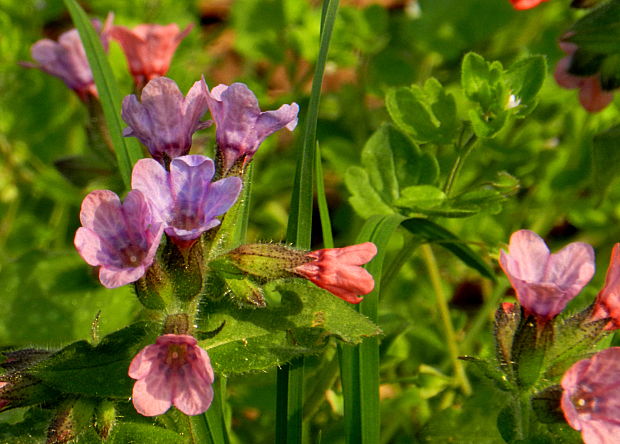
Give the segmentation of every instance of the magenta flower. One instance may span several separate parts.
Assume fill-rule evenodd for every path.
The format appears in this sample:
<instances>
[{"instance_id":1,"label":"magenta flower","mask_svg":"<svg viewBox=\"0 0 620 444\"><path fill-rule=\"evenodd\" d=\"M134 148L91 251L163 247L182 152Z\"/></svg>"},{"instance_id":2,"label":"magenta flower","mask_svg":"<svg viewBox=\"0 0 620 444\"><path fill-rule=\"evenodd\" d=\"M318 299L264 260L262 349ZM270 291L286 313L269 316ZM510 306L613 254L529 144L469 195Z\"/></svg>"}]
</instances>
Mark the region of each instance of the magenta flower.
<instances>
[{"instance_id":1,"label":"magenta flower","mask_svg":"<svg viewBox=\"0 0 620 444\"><path fill-rule=\"evenodd\" d=\"M585 444L617 444L620 436L620 347L612 347L597 353L589 359L585 359L577 362L564 374L561 384L563 389L561 406L568 424L573 428L581 431L582 437Z\"/></svg>"},{"instance_id":2,"label":"magenta flower","mask_svg":"<svg viewBox=\"0 0 620 444\"><path fill-rule=\"evenodd\" d=\"M533 232L528 230L519 230L511 235L509 247L509 254L502 250L500 256L500 264L516 292L517 299L526 312L533 315L542 322L546 322L554 317L565 308L566 304L577 295L593 276L595 268L594 261L594 252L591 246L585 243L577 242L570 244L555 254L551 254L543 239Z\"/></svg>"},{"instance_id":3,"label":"magenta flower","mask_svg":"<svg viewBox=\"0 0 620 444\"><path fill-rule=\"evenodd\" d=\"M141 24L131 30L122 26L114 26L110 33L111 37L119 42L125 54L131 74L138 88L142 88L147 83L154 78L165 75L169 68L173 56L180 43L189 33L194 25L189 25L181 32L177 24L162 25L150 24Z\"/></svg>"},{"instance_id":4,"label":"magenta flower","mask_svg":"<svg viewBox=\"0 0 620 444\"><path fill-rule=\"evenodd\" d=\"M579 89L579 100L584 109L592 113L601 111L611 103L613 99L613 93L602 89L600 78L599 74L584 77L571 74L569 70L572 60L573 55L578 49L577 45L569 42L564 42L560 41L559 46L567 56L561 59L556 66L554 77L557 83L562 87L568 89Z\"/></svg>"},{"instance_id":5,"label":"magenta flower","mask_svg":"<svg viewBox=\"0 0 620 444\"><path fill-rule=\"evenodd\" d=\"M291 132L297 126L299 106L295 103L282 105L278 110L261 112L255 95L245 84L235 83L229 86L221 84L207 92L208 105L212 116L216 124L216 138L218 150L223 163L223 171L229 170L237 160L243 159L244 163L249 162L261 143L271 134L285 127Z\"/></svg>"},{"instance_id":6,"label":"magenta flower","mask_svg":"<svg viewBox=\"0 0 620 444\"><path fill-rule=\"evenodd\" d=\"M122 117L129 126L124 130L123 135L136 137L146 146L153 157L162 163L170 159L187 154L191 146L193 133L211 125L211 121L203 122L199 120L208 108L205 94L206 86L203 80L195 82L185 98L174 81L168 78L161 77L150 81L142 91L140 104L135 95L126 96L123 101L122 108Z\"/></svg>"},{"instance_id":7,"label":"magenta flower","mask_svg":"<svg viewBox=\"0 0 620 444\"><path fill-rule=\"evenodd\" d=\"M613 330L620 329L620 243L616 243L613 249L610 263L607 272L604 287L599 293L596 299L593 310L591 320L594 321L607 318L610 318L610 322L605 326L605 330Z\"/></svg>"},{"instance_id":8,"label":"magenta flower","mask_svg":"<svg viewBox=\"0 0 620 444\"><path fill-rule=\"evenodd\" d=\"M66 85L77 93L81 100L86 101L89 96L98 97L98 95L91 70L77 29L72 29L60 35L58 42L48 39L43 39L36 42L31 49L31 55L38 64L24 64L24 66L37 68L64 81ZM109 29L112 25L113 15L109 14L100 35L103 46L107 50ZM94 25L97 29L101 28L100 22L94 20Z\"/></svg>"},{"instance_id":9,"label":"magenta flower","mask_svg":"<svg viewBox=\"0 0 620 444\"><path fill-rule=\"evenodd\" d=\"M209 407L213 398L213 387L214 375L207 352L198 346L196 339L188 335L165 334L157 339L155 344L149 345L144 348L135 356L130 365L128 373L130 377L137 380L133 387L132 400L137 412L145 416L156 416L164 413L173 405L186 415L195 415L205 412Z\"/></svg>"},{"instance_id":10,"label":"magenta flower","mask_svg":"<svg viewBox=\"0 0 620 444\"><path fill-rule=\"evenodd\" d=\"M144 275L148 267L152 264L164 230L163 224L155 221L142 192L135 190L130 191L122 205L116 193L106 190L96 190L87 195L82 204L80 215L82 226L76 232L74 243L79 253L86 262L93 266L100 266L99 279L106 288L115 288L136 281Z\"/></svg>"},{"instance_id":11,"label":"magenta flower","mask_svg":"<svg viewBox=\"0 0 620 444\"><path fill-rule=\"evenodd\" d=\"M165 231L180 247L189 245L204 232L220 224L217 217L223 214L234 204L241 190L242 182L238 177L228 177L211 183L215 170L213 161L207 157L199 155L188 155L175 158L171 161L169 173L161 164L152 159L140 159L134 167L132 175L132 187L142 192L148 199L154 212L165 225Z\"/></svg>"},{"instance_id":12,"label":"magenta flower","mask_svg":"<svg viewBox=\"0 0 620 444\"><path fill-rule=\"evenodd\" d=\"M307 254L312 260L296 267L293 272L309 280L318 286L328 291L349 303L359 303L364 299L357 296L370 293L374 287L374 280L371 274L360 266L369 262L377 254L377 249L374 243L368 242L362 244L339 248L331 248L314 251Z\"/></svg>"}]
</instances>

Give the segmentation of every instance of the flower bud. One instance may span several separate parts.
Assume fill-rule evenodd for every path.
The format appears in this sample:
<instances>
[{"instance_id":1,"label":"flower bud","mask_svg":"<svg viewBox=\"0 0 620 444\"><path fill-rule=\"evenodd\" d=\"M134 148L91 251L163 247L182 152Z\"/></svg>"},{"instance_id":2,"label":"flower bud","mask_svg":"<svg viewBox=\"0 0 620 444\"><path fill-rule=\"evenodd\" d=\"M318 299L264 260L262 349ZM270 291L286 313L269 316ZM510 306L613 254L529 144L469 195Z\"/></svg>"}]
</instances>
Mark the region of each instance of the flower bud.
<instances>
[{"instance_id":1,"label":"flower bud","mask_svg":"<svg viewBox=\"0 0 620 444\"><path fill-rule=\"evenodd\" d=\"M105 440L109 437L110 433L116 422L116 409L114 403L108 400L102 400L97 406L95 412L95 428L100 437Z\"/></svg>"},{"instance_id":2,"label":"flower bud","mask_svg":"<svg viewBox=\"0 0 620 444\"><path fill-rule=\"evenodd\" d=\"M76 438L89 424L93 415L94 407L93 401L82 399L68 399L61 404L57 410L48 429L47 444L64 444Z\"/></svg>"},{"instance_id":3,"label":"flower bud","mask_svg":"<svg viewBox=\"0 0 620 444\"><path fill-rule=\"evenodd\" d=\"M246 273L260 278L269 279L274 279L293 276L290 270L311 260L311 258L307 257L305 251L297 250L283 245L273 244L250 244L243 245L229 252L225 255L224 262L215 265L221 270L227 270L234 272L234 268Z\"/></svg>"}]
</instances>

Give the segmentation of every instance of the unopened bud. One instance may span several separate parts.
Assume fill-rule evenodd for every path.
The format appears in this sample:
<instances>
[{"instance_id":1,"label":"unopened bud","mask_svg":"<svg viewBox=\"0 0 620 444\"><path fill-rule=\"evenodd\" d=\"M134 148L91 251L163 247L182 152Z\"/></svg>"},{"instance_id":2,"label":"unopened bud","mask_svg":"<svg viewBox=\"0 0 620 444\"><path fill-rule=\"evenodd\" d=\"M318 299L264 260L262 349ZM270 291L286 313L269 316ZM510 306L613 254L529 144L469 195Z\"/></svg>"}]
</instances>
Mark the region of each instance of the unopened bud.
<instances>
[{"instance_id":1,"label":"unopened bud","mask_svg":"<svg viewBox=\"0 0 620 444\"><path fill-rule=\"evenodd\" d=\"M224 280L233 298L234 299L243 304L249 304L261 308L266 306L263 289L249 278L242 278L238 279L232 278L225 278Z\"/></svg>"},{"instance_id":2,"label":"unopened bud","mask_svg":"<svg viewBox=\"0 0 620 444\"><path fill-rule=\"evenodd\" d=\"M218 267L222 268L225 264L231 265L241 271L260 278L269 279L275 279L293 276L292 270L298 266L313 260L307 256L307 252L282 245L274 244L250 244L243 245L229 252L222 257Z\"/></svg>"},{"instance_id":3,"label":"unopened bud","mask_svg":"<svg viewBox=\"0 0 620 444\"><path fill-rule=\"evenodd\" d=\"M48 429L48 434L46 444L64 444L76 438L90 423L94 409L94 405L92 401L81 399L69 399L62 403L56 412Z\"/></svg>"},{"instance_id":4,"label":"unopened bud","mask_svg":"<svg viewBox=\"0 0 620 444\"><path fill-rule=\"evenodd\" d=\"M181 248L169 240L166 245L162 256L165 268L171 280L174 297L181 301L188 302L196 298L201 292L203 285L203 256L202 245L200 241L196 242L188 248Z\"/></svg>"},{"instance_id":5,"label":"unopened bud","mask_svg":"<svg viewBox=\"0 0 620 444\"><path fill-rule=\"evenodd\" d=\"M95 428L100 437L105 440L109 437L110 433L116 422L116 409L114 403L108 400L102 400L97 406L95 412Z\"/></svg>"},{"instance_id":6,"label":"unopened bud","mask_svg":"<svg viewBox=\"0 0 620 444\"><path fill-rule=\"evenodd\" d=\"M164 322L164 334L168 334L185 335L189 334L190 328L190 324L188 315L184 313L179 313L173 314L167 316Z\"/></svg>"},{"instance_id":7,"label":"unopened bud","mask_svg":"<svg viewBox=\"0 0 620 444\"><path fill-rule=\"evenodd\" d=\"M505 370L512 369L512 348L515 333L520 321L521 315L521 307L512 303L502 303L495 313L494 331L496 342L496 351L497 359L500 364Z\"/></svg>"},{"instance_id":8,"label":"unopened bud","mask_svg":"<svg viewBox=\"0 0 620 444\"><path fill-rule=\"evenodd\" d=\"M154 262L152 266L148 268L144 276L134 283L134 287L138 298L142 305L148 309L155 310L163 310L166 306L165 302L161 295L166 293L165 288L169 286L168 279L158 263Z\"/></svg>"}]
</instances>

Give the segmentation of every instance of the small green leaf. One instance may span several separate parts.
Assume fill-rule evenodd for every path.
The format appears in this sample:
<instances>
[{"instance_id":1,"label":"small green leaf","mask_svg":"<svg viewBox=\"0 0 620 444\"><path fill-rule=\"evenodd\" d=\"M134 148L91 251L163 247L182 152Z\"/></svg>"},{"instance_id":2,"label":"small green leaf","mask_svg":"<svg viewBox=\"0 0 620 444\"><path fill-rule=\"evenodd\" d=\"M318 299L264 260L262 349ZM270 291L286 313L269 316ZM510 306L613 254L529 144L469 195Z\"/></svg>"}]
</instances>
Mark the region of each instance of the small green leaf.
<instances>
[{"instance_id":1,"label":"small green leaf","mask_svg":"<svg viewBox=\"0 0 620 444\"><path fill-rule=\"evenodd\" d=\"M424 212L424 210L440 207L446 200L446 194L438 188L430 185L420 185L405 188L401 192L401 197L395 201L395 205L399 207L404 208L413 212Z\"/></svg>"},{"instance_id":2,"label":"small green leaf","mask_svg":"<svg viewBox=\"0 0 620 444\"><path fill-rule=\"evenodd\" d=\"M391 117L398 127L420 142L448 143L453 139L457 128L456 105L453 96L445 92L441 84L434 78L429 78L423 88L416 85L411 86L410 88L402 87L390 89L386 96L386 106Z\"/></svg>"},{"instance_id":3,"label":"small green leaf","mask_svg":"<svg viewBox=\"0 0 620 444\"><path fill-rule=\"evenodd\" d=\"M419 236L426 241L436 243L450 251L467 265L478 271L484 276L495 282L495 277L494 272L490 266L464 242L451 232L426 219L418 218L413 218L403 221L402 226L413 234Z\"/></svg>"},{"instance_id":4,"label":"small green leaf","mask_svg":"<svg viewBox=\"0 0 620 444\"><path fill-rule=\"evenodd\" d=\"M593 10L589 13L578 20L569 31L570 35L566 40L575 43L581 48L597 53L610 54L620 53L620 4L615 1L610 1Z\"/></svg>"},{"instance_id":5,"label":"small green leaf","mask_svg":"<svg viewBox=\"0 0 620 444\"><path fill-rule=\"evenodd\" d=\"M352 167L347 170L345 177L345 182L352 195L349 199L350 204L358 214L364 218L368 218L374 215L386 215L393 214L394 210L383 200L379 194L371 184L368 174L363 168L357 167Z\"/></svg>"},{"instance_id":6,"label":"small green leaf","mask_svg":"<svg viewBox=\"0 0 620 444\"><path fill-rule=\"evenodd\" d=\"M512 106L517 109L517 116L523 116L534 110L536 103L536 97L545 79L547 67L545 58L542 56L531 56L513 63L505 72L504 75L509 89L509 93L513 96L513 102Z\"/></svg>"}]
</instances>

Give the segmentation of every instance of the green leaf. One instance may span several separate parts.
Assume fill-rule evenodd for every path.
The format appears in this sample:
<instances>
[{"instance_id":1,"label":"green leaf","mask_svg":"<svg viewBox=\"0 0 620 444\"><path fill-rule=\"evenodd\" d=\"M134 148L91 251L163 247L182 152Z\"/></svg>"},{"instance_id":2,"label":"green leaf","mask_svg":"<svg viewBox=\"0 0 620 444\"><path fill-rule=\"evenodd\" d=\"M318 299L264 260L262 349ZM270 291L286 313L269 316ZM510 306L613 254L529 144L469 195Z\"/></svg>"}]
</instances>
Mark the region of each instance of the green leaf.
<instances>
[{"instance_id":1,"label":"green leaf","mask_svg":"<svg viewBox=\"0 0 620 444\"><path fill-rule=\"evenodd\" d=\"M516 96L522 105L528 105L529 111L534 108L530 105L535 99L544 81L547 68L544 56L532 56L519 60L511 65L505 72L504 76L510 89L510 93Z\"/></svg>"},{"instance_id":2,"label":"green leaf","mask_svg":"<svg viewBox=\"0 0 620 444\"><path fill-rule=\"evenodd\" d=\"M232 374L263 370L288 362L294 357L307 354L315 354L322 351L329 337L334 336L347 343L359 343L363 338L380 334L380 329L365 317L356 312L346 303L327 291L323 290L304 280L296 279L274 281L266 285L264 289L272 300L281 299L280 305L273 304L261 309L233 307L229 300L209 301L203 305L198 328L203 331L212 331L224 324L223 328L215 337L201 342L202 346L209 351L215 369L217 373Z\"/></svg>"},{"instance_id":3,"label":"green leaf","mask_svg":"<svg viewBox=\"0 0 620 444\"><path fill-rule=\"evenodd\" d=\"M401 87L388 90L386 97L386 106L391 117L398 127L419 142L448 143L453 139L457 128L456 105L453 96L445 92L441 84L434 78L429 78L423 88L416 85L409 87Z\"/></svg>"},{"instance_id":4,"label":"green leaf","mask_svg":"<svg viewBox=\"0 0 620 444\"><path fill-rule=\"evenodd\" d=\"M489 279L495 282L495 275L493 269L476 253L464 242L451 232L433 222L426 219L418 218L411 218L403 221L402 226L413 234L419 236L426 241L435 243L445 248L459 258L467 265L476 270Z\"/></svg>"},{"instance_id":5,"label":"green leaf","mask_svg":"<svg viewBox=\"0 0 620 444\"><path fill-rule=\"evenodd\" d=\"M566 40L577 44L580 48L601 54L613 54L620 53L620 4L616 1L610 1L593 10L575 23L569 32L570 36Z\"/></svg>"},{"instance_id":6,"label":"green leaf","mask_svg":"<svg viewBox=\"0 0 620 444\"><path fill-rule=\"evenodd\" d=\"M158 324L138 322L103 338L97 346L93 346L86 341L79 341L69 345L32 368L29 372L40 379L47 385L61 392L97 397L106 397L126 399L130 395L134 380L130 379L127 373L130 362L137 353L145 346L154 342L159 331Z\"/></svg>"},{"instance_id":7,"label":"green leaf","mask_svg":"<svg viewBox=\"0 0 620 444\"><path fill-rule=\"evenodd\" d=\"M84 11L75 0L63 0L79 32L93 75L109 132L115 151L120 171L126 187L130 189L131 171L134 163L142 157L142 151L137 142L134 138L123 138L122 133L123 123L121 119L121 96L111 69L101 44L100 38Z\"/></svg>"},{"instance_id":8,"label":"green leaf","mask_svg":"<svg viewBox=\"0 0 620 444\"><path fill-rule=\"evenodd\" d=\"M189 441L181 435L171 430L148 424L128 422L119 422L113 429L112 433L108 441L112 444L142 443L157 444L181 444L186 443Z\"/></svg>"},{"instance_id":9,"label":"green leaf","mask_svg":"<svg viewBox=\"0 0 620 444\"><path fill-rule=\"evenodd\" d=\"M345 183L352 194L350 202L354 209L363 217L367 218L374 215L387 215L399 212L394 203L400 196L402 188L418 185L431 185L436 183L439 175L439 169L436 159L428 153L424 153L402 133L392 126L383 124L367 141L362 152L362 163L364 168L354 166L349 168L345 176Z\"/></svg>"},{"instance_id":10,"label":"green leaf","mask_svg":"<svg viewBox=\"0 0 620 444\"><path fill-rule=\"evenodd\" d=\"M408 187L402 190L401 197L393 203L400 208L404 208L413 212L424 212L424 210L435 208L441 206L447 199L445 193L436 187L428 185L421 185Z\"/></svg>"}]
</instances>

